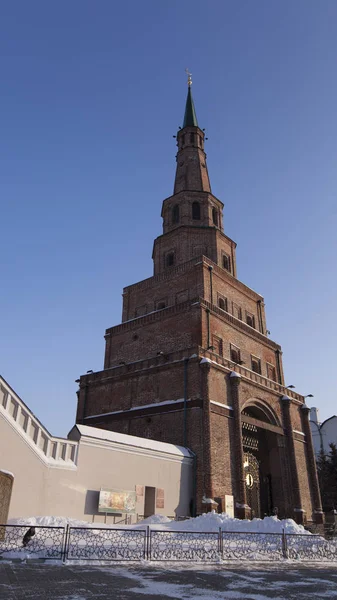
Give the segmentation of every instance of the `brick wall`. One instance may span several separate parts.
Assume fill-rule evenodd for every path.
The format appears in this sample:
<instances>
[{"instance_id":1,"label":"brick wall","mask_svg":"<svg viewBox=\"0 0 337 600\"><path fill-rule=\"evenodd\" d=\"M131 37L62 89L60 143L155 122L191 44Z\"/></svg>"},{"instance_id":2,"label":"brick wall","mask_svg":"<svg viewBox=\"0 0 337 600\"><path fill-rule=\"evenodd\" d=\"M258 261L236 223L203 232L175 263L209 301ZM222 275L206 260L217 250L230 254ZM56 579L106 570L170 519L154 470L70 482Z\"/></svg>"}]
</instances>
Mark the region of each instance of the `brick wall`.
<instances>
[{"instance_id":1,"label":"brick wall","mask_svg":"<svg viewBox=\"0 0 337 600\"><path fill-rule=\"evenodd\" d=\"M201 337L200 322L200 307L187 302L174 307L164 309L146 317L137 319L123 327L118 326L107 331L105 359L105 368L116 366L122 361L132 362L156 356L158 352L169 353L199 345Z\"/></svg>"}]
</instances>

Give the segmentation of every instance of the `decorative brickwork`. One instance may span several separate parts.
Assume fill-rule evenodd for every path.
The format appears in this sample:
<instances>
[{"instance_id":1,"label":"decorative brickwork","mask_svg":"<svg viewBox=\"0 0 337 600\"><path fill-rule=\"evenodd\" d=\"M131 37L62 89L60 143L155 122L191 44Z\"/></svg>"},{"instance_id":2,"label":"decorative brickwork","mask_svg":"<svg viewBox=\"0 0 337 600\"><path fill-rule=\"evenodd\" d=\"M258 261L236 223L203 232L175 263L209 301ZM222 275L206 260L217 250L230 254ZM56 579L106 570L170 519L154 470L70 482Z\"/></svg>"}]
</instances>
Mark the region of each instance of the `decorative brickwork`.
<instances>
[{"instance_id":1,"label":"decorative brickwork","mask_svg":"<svg viewBox=\"0 0 337 600\"><path fill-rule=\"evenodd\" d=\"M246 517L277 513L281 516L290 516L301 522L322 519L321 507L310 430L302 396L284 388L281 347L268 337L264 298L237 279L236 243L225 235L223 228L223 203L212 194L206 162L204 133L198 126L190 90L185 113L190 116L177 135L178 154L174 194L162 202L163 234L155 240L153 250L154 276L124 288L122 323L106 330L104 370L81 376L78 394L77 421L89 425L187 446L196 454L195 498L191 498L191 511L225 505L225 496L233 496L236 515Z\"/></svg>"}]
</instances>

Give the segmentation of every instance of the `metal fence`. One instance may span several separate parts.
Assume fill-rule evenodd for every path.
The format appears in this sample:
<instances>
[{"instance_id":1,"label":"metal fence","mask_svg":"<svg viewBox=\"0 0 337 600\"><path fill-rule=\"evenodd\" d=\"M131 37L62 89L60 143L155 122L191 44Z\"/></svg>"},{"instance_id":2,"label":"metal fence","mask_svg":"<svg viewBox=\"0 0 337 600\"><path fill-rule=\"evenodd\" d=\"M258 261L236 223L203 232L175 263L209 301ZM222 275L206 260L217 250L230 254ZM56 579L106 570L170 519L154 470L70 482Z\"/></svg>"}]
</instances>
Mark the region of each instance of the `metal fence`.
<instances>
[{"instance_id":1,"label":"metal fence","mask_svg":"<svg viewBox=\"0 0 337 600\"><path fill-rule=\"evenodd\" d=\"M0 559L19 559L23 558L40 559L57 559L62 560L64 554L66 529L63 527L55 527L15 525L0 525Z\"/></svg>"},{"instance_id":2,"label":"metal fence","mask_svg":"<svg viewBox=\"0 0 337 600\"><path fill-rule=\"evenodd\" d=\"M152 529L149 526L145 529L94 527L56 527L13 525L0 525L0 560L26 559L45 560L50 559L68 561L138 561L147 560L156 562L165 561L214 563L229 560L262 561L280 561L288 558L303 561L332 561L337 563L337 539L327 540L319 535L308 535L265 533L227 532L220 529L216 532L177 531Z\"/></svg>"},{"instance_id":3,"label":"metal fence","mask_svg":"<svg viewBox=\"0 0 337 600\"><path fill-rule=\"evenodd\" d=\"M311 561L337 561L337 540L336 538L328 540L319 535L306 535L286 534L286 546L287 558L292 559Z\"/></svg>"},{"instance_id":4,"label":"metal fence","mask_svg":"<svg viewBox=\"0 0 337 600\"><path fill-rule=\"evenodd\" d=\"M152 561L194 561L217 562L220 558L220 537L218 532L211 532L207 533L203 532L175 531L159 530L149 530L149 549L148 558Z\"/></svg>"},{"instance_id":5,"label":"metal fence","mask_svg":"<svg viewBox=\"0 0 337 600\"><path fill-rule=\"evenodd\" d=\"M66 535L64 558L72 560L96 560L119 561L137 561L144 560L147 556L147 530L117 529L108 528L68 527Z\"/></svg>"},{"instance_id":6,"label":"metal fence","mask_svg":"<svg viewBox=\"0 0 337 600\"><path fill-rule=\"evenodd\" d=\"M243 559L248 560L260 560L258 561L269 560L276 561L286 557L286 537L284 534L270 533L255 533L229 532L223 531L219 533L221 540L221 556L223 560Z\"/></svg>"}]
</instances>

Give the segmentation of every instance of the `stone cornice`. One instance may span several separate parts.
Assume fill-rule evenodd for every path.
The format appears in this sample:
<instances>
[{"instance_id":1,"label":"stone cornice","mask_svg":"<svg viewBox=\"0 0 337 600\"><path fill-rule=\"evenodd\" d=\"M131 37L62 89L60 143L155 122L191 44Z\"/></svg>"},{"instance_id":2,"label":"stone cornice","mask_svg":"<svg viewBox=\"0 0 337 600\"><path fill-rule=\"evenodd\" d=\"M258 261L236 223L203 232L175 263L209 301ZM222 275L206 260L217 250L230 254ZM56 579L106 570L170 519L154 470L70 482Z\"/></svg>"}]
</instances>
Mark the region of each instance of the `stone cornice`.
<instances>
[{"instance_id":1,"label":"stone cornice","mask_svg":"<svg viewBox=\"0 0 337 600\"><path fill-rule=\"evenodd\" d=\"M235 247L238 245L222 231L218 227L205 225L181 225L169 231L160 235L155 238L154 243L155 244L157 240L167 237L174 234L179 230L198 230L208 231L220 234L233 246Z\"/></svg>"},{"instance_id":2,"label":"stone cornice","mask_svg":"<svg viewBox=\"0 0 337 600\"><path fill-rule=\"evenodd\" d=\"M141 281L131 285L127 286L123 289L123 295L128 293L129 289L147 289L153 285L153 284L168 280L175 277L178 274L182 274L186 272L191 270L195 266L201 264L202 260L202 256L199 256L179 265L170 268L165 271Z\"/></svg>"},{"instance_id":3,"label":"stone cornice","mask_svg":"<svg viewBox=\"0 0 337 600\"><path fill-rule=\"evenodd\" d=\"M228 322L232 325L237 329L242 331L251 338L256 339L267 347L273 349L274 351L278 350L281 351L281 346L267 337L257 330L251 327L244 322L227 312L223 310L203 299L199 299L201 305L204 309L209 310L217 316L223 320Z\"/></svg>"},{"instance_id":4,"label":"stone cornice","mask_svg":"<svg viewBox=\"0 0 337 600\"><path fill-rule=\"evenodd\" d=\"M152 322L157 322L172 315L191 310L196 306L199 305L199 298L189 300L181 303L169 306L163 309L159 309L151 312L144 315L121 323L106 330L105 337L106 339L113 331L113 334L124 332Z\"/></svg>"},{"instance_id":5,"label":"stone cornice","mask_svg":"<svg viewBox=\"0 0 337 600\"><path fill-rule=\"evenodd\" d=\"M97 426L97 424L128 419L142 418L146 416L151 416L164 413L173 412L180 412L184 410L184 400L179 399L169 404L165 403L166 401L155 403L151 406L141 406L123 410L111 412L105 414L89 416L85 417L83 424L89 424L93 426ZM203 404L202 399L196 398L198 399L189 399L187 402L187 410L190 410L194 408L202 408Z\"/></svg>"},{"instance_id":6,"label":"stone cornice","mask_svg":"<svg viewBox=\"0 0 337 600\"><path fill-rule=\"evenodd\" d=\"M207 358L210 362L211 367L221 370L227 374L230 374L234 367L236 372L240 374L241 378L241 385L248 383L272 394L279 398L287 393L291 402L299 406L303 405L304 397L294 392L289 390L284 386L241 365L236 364L230 360L215 354L215 353L203 348L199 347L199 351L200 357Z\"/></svg>"},{"instance_id":7,"label":"stone cornice","mask_svg":"<svg viewBox=\"0 0 337 600\"><path fill-rule=\"evenodd\" d=\"M232 286L238 289L242 292L249 298L255 301L261 300L262 301L264 300L263 296L262 296L247 286L234 276L230 273L224 269L220 267L209 258L203 256L203 262L207 267L212 265L213 269L213 273L217 275L227 282Z\"/></svg>"},{"instance_id":8,"label":"stone cornice","mask_svg":"<svg viewBox=\"0 0 337 600\"><path fill-rule=\"evenodd\" d=\"M216 200L221 206L223 210L224 206L223 202L214 195L211 191L207 191L201 190L202 191L190 190L184 190L165 198L162 203L162 207L167 203L170 203L170 201L175 201L176 203L179 199L179 196L192 194L190 195L196 195L200 196L201 194L205 194L212 197L215 201ZM162 212L161 215L163 218L163 208L162 208Z\"/></svg>"},{"instance_id":9,"label":"stone cornice","mask_svg":"<svg viewBox=\"0 0 337 600\"><path fill-rule=\"evenodd\" d=\"M168 369L176 366L180 363L183 363L186 357L188 357L190 362L198 362L200 359L198 352L200 347L196 346L172 353L168 353L164 356L156 356L125 364L112 367L90 374L82 375L81 378L80 387L84 387L90 383L90 386L105 383L116 378L126 378L133 377L136 372L146 371L150 370L155 373L158 370Z\"/></svg>"}]
</instances>

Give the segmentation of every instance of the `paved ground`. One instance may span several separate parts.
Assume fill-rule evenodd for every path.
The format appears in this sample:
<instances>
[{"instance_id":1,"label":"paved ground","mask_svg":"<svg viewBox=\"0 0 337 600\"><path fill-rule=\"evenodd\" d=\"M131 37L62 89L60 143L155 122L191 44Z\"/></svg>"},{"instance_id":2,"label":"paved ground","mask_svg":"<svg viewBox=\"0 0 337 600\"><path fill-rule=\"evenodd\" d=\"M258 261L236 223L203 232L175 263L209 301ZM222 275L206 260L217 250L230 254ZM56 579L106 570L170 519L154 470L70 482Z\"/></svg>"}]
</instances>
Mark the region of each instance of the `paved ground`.
<instances>
[{"instance_id":1,"label":"paved ground","mask_svg":"<svg viewBox=\"0 0 337 600\"><path fill-rule=\"evenodd\" d=\"M0 600L90 600L94 599L132 600L148 598L154 600L169 598L189 600L280 600L337 599L337 567L309 566L305 567L287 563L280 568L274 565L219 565L194 567L169 565L165 568L157 566L95 566L5 563L0 563Z\"/></svg>"}]
</instances>

